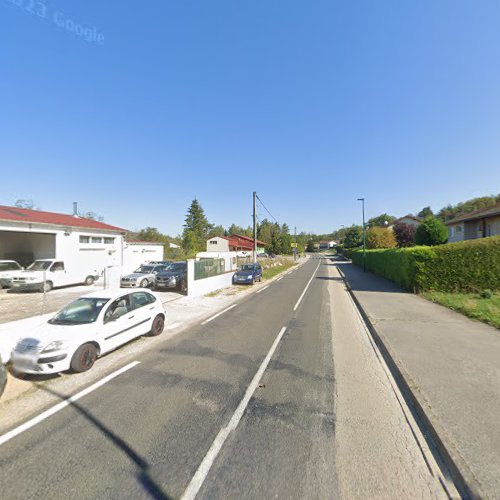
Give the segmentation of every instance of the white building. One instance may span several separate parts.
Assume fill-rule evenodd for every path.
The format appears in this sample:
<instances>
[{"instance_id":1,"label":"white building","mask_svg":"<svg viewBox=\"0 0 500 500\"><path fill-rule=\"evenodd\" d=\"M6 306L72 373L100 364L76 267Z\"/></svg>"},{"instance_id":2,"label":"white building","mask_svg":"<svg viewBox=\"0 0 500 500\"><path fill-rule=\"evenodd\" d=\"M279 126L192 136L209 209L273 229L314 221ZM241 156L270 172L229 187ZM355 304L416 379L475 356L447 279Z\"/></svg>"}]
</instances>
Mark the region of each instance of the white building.
<instances>
[{"instance_id":1,"label":"white building","mask_svg":"<svg viewBox=\"0 0 500 500\"><path fill-rule=\"evenodd\" d=\"M102 268L106 266L119 266L123 264L123 238L127 231L121 228L93 220L77 216L5 206L0 206L0 259L12 259L25 266L37 259L51 258L65 261L75 259L83 263L91 261Z\"/></svg>"},{"instance_id":2,"label":"white building","mask_svg":"<svg viewBox=\"0 0 500 500\"><path fill-rule=\"evenodd\" d=\"M123 265L122 274L127 274L132 272L140 266L141 264L152 261L161 261L164 257L164 247L161 243L141 241L128 241L123 243Z\"/></svg>"}]
</instances>

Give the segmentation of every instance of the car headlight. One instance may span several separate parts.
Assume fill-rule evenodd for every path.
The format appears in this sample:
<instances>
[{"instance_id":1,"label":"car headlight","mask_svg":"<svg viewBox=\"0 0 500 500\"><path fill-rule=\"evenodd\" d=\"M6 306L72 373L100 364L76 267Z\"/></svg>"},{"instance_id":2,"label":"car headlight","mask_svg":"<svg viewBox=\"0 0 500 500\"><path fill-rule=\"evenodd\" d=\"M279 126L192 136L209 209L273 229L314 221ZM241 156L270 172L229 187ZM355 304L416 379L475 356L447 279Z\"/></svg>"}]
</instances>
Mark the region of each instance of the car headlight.
<instances>
[{"instance_id":1,"label":"car headlight","mask_svg":"<svg viewBox=\"0 0 500 500\"><path fill-rule=\"evenodd\" d=\"M58 341L54 341L48 344L41 352L43 353L47 353L62 350L64 347L64 342L60 340Z\"/></svg>"}]
</instances>

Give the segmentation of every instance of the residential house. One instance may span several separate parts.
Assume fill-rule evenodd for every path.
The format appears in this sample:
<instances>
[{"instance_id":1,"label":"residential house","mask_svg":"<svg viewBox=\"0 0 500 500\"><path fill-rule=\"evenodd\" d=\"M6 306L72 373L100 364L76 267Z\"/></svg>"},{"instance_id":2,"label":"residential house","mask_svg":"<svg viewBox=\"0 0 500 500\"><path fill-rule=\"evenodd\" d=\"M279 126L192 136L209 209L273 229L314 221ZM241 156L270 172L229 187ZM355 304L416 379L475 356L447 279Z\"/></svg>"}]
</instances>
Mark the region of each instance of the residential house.
<instances>
[{"instance_id":1,"label":"residential house","mask_svg":"<svg viewBox=\"0 0 500 500\"><path fill-rule=\"evenodd\" d=\"M449 230L449 237L448 242L455 242L465 240L481 238L498 235L500 235L500 204L493 207L477 210L468 214L465 214L445 222Z\"/></svg>"},{"instance_id":2,"label":"residential house","mask_svg":"<svg viewBox=\"0 0 500 500\"><path fill-rule=\"evenodd\" d=\"M207 240L207 252L219 252L242 251L253 252L253 238L242 235L232 235L227 237L215 237ZM257 239L257 247L256 249L257 253L261 253L265 251L265 243Z\"/></svg>"},{"instance_id":3,"label":"residential house","mask_svg":"<svg viewBox=\"0 0 500 500\"><path fill-rule=\"evenodd\" d=\"M418 227L422 222L422 219L419 218L410 214L402 217L393 222L394 223L389 226L389 228L393 228L395 224L402 223Z\"/></svg>"}]
</instances>

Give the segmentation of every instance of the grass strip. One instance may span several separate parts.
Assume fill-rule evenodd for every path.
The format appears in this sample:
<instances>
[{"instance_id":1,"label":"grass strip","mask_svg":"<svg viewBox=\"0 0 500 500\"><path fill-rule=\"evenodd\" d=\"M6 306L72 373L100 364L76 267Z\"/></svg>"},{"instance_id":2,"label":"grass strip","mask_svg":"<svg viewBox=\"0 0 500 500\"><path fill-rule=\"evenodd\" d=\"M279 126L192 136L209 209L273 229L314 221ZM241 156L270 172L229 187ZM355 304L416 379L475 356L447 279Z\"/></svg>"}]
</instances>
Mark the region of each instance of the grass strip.
<instances>
[{"instance_id":1,"label":"grass strip","mask_svg":"<svg viewBox=\"0 0 500 500\"><path fill-rule=\"evenodd\" d=\"M489 324L500 329L500 293L497 292L490 295L492 297L484 298L478 294L470 293L458 293L444 292L428 291L420 294L427 299L461 313L469 317Z\"/></svg>"}]
</instances>

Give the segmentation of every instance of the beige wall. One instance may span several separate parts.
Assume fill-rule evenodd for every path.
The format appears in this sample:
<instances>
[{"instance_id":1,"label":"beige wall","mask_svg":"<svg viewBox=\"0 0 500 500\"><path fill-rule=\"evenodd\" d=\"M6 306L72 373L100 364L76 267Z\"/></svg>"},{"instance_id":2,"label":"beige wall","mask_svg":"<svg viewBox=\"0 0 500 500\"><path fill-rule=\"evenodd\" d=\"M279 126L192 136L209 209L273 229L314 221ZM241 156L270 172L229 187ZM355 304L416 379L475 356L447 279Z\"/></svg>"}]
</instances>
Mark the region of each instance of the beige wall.
<instances>
[{"instance_id":1,"label":"beige wall","mask_svg":"<svg viewBox=\"0 0 500 500\"><path fill-rule=\"evenodd\" d=\"M225 239L220 237L215 237L208 240L207 241L207 252L229 252L229 244L228 240Z\"/></svg>"},{"instance_id":2,"label":"beige wall","mask_svg":"<svg viewBox=\"0 0 500 500\"><path fill-rule=\"evenodd\" d=\"M449 243L454 242L479 238L483 237L483 219L457 223L449 226ZM500 216L486 218L485 222L486 226L486 236L493 236L500 235Z\"/></svg>"}]
</instances>

